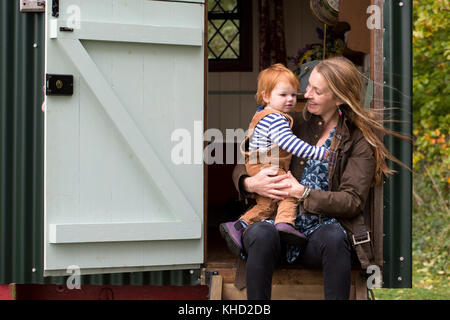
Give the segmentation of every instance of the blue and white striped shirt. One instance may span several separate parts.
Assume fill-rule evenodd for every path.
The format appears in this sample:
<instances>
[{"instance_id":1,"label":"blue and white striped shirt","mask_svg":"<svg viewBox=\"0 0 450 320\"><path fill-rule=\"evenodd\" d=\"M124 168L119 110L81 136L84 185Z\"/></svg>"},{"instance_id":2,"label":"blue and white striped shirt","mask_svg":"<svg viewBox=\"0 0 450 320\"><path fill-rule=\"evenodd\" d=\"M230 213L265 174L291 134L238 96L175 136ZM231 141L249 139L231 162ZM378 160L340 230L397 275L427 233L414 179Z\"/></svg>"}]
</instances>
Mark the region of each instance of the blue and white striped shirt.
<instances>
[{"instance_id":1,"label":"blue and white striped shirt","mask_svg":"<svg viewBox=\"0 0 450 320\"><path fill-rule=\"evenodd\" d=\"M274 144L278 145L284 150L298 157L315 160L323 160L327 149L322 147L312 146L294 135L289 125L289 120L281 114L277 113L270 113L258 122L250 139L249 144L249 151L253 151L257 150L262 151L268 151Z\"/></svg>"}]
</instances>

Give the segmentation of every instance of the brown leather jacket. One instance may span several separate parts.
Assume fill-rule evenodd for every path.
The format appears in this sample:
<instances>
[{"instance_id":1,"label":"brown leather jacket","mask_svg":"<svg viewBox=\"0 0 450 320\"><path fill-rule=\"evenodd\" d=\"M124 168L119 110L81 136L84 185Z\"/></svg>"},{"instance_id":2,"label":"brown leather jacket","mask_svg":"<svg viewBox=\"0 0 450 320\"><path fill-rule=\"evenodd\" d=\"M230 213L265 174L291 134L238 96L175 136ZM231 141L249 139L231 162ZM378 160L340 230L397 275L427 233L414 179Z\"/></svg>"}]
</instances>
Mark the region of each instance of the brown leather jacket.
<instances>
[{"instance_id":1,"label":"brown leather jacket","mask_svg":"<svg viewBox=\"0 0 450 320\"><path fill-rule=\"evenodd\" d=\"M323 215L336 218L345 229L354 248L363 269L374 263L373 244L370 235L370 206L366 205L369 192L373 184L376 165L372 148L364 138L362 132L343 115L339 120L330 149L335 152L329 161L329 191L311 190L310 194L300 206L300 213ZM321 117L312 115L309 120L304 120L302 113L290 113L294 121L292 130L295 135L312 145L317 145L324 123ZM254 196L244 191L241 185L242 179L247 176L244 165L237 165L233 173L233 180L242 199ZM301 179L306 160L293 156L291 161L290 170L297 179Z\"/></svg>"}]
</instances>

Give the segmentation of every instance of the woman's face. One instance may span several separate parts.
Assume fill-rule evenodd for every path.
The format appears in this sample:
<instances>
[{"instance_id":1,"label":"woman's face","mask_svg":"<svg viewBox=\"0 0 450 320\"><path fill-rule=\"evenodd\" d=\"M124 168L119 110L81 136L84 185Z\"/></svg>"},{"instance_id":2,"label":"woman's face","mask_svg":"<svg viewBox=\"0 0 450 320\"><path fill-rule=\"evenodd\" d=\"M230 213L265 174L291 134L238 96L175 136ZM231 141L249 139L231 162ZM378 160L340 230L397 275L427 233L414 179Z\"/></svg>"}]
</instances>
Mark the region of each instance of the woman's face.
<instances>
[{"instance_id":1,"label":"woman's face","mask_svg":"<svg viewBox=\"0 0 450 320\"><path fill-rule=\"evenodd\" d=\"M314 69L311 74L309 80L309 84L306 90L305 98L308 99L307 109L311 114L318 115L325 119L331 119L336 112L337 114L337 106L341 104L341 103L333 94L329 88L323 76Z\"/></svg>"}]
</instances>

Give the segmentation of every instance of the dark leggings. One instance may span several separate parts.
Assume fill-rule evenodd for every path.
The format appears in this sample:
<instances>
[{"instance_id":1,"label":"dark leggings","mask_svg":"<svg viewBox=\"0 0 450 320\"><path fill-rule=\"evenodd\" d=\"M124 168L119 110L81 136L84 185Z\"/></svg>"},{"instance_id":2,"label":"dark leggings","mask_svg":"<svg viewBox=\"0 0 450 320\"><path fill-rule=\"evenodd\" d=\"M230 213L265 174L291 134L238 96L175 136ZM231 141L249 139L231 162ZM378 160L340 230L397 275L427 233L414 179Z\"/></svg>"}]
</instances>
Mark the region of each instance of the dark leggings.
<instances>
[{"instance_id":1,"label":"dark leggings","mask_svg":"<svg viewBox=\"0 0 450 320\"><path fill-rule=\"evenodd\" d=\"M349 299L351 280L351 246L347 237L337 224L331 224L322 226L311 234L307 244L302 253L297 259L295 263L299 263L308 268L322 268L324 275L324 293L325 299ZM282 253L279 235L277 231L272 224L265 222L258 222L248 227L243 237L243 245L247 255L246 274L247 296L249 300L267 300L271 299L272 277L273 271L280 260Z\"/></svg>"}]
</instances>

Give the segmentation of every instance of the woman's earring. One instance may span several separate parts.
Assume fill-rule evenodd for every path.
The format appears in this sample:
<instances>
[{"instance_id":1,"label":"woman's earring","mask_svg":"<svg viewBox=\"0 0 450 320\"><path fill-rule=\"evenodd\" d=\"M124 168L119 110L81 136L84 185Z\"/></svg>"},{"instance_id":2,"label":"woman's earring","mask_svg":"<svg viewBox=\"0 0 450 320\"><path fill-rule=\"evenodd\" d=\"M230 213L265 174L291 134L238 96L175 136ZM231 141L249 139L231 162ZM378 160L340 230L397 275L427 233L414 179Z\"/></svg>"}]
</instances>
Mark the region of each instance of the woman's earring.
<instances>
[{"instance_id":1,"label":"woman's earring","mask_svg":"<svg viewBox=\"0 0 450 320\"><path fill-rule=\"evenodd\" d=\"M337 109L339 116L342 116L342 112L340 108L339 107L338 105L337 108Z\"/></svg>"}]
</instances>

